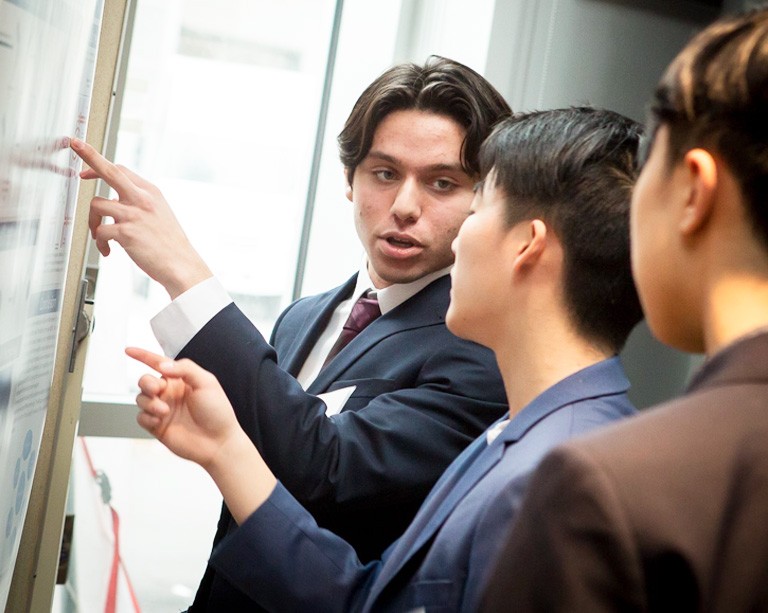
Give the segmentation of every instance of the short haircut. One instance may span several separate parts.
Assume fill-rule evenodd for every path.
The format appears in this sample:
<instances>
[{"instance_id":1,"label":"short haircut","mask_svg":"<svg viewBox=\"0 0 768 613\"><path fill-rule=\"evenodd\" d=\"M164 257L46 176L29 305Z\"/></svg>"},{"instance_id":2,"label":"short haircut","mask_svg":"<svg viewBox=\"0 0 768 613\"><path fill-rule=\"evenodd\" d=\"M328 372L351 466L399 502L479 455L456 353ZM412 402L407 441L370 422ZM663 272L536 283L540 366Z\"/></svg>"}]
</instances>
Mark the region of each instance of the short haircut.
<instances>
[{"instance_id":1,"label":"short haircut","mask_svg":"<svg viewBox=\"0 0 768 613\"><path fill-rule=\"evenodd\" d=\"M768 6L716 21L692 38L669 66L657 87L650 111L649 130L654 135L661 124L669 129L669 166L681 159L688 150L698 147L712 150L721 157L739 183L755 235L764 246L768 246L768 113Z\"/></svg>"},{"instance_id":2,"label":"short haircut","mask_svg":"<svg viewBox=\"0 0 768 613\"><path fill-rule=\"evenodd\" d=\"M338 138L340 158L347 172L347 180L351 184L356 168L369 153L375 132L382 120L392 112L400 110L421 110L445 116L457 122L466 132L461 151L461 165L471 177L479 176L478 152L483 141L497 122L511 114L511 109L498 91L480 74L458 62L438 56L430 56L424 66L409 63L399 64L386 71L365 89L355 104Z\"/></svg>"},{"instance_id":3,"label":"short haircut","mask_svg":"<svg viewBox=\"0 0 768 613\"><path fill-rule=\"evenodd\" d=\"M484 144L480 153L481 176L486 177L492 169L491 181L504 193L507 208L506 221L510 227L521 220L540 218L552 228L562 245L564 253L563 287L565 304L577 332L602 347L618 353L631 331L643 315L631 273L629 241L629 210L632 189L638 174L636 159L642 128L640 124L615 112L587 107L572 107L514 115L500 124Z\"/></svg>"}]
</instances>

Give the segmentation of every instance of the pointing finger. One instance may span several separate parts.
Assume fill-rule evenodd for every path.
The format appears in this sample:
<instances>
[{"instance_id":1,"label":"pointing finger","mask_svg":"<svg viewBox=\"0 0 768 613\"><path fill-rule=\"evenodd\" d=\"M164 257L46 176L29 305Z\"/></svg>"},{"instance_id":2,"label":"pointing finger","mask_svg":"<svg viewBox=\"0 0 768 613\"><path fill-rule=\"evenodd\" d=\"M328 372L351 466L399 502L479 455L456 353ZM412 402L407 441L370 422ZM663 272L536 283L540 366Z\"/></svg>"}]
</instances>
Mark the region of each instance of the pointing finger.
<instances>
[{"instance_id":1,"label":"pointing finger","mask_svg":"<svg viewBox=\"0 0 768 613\"><path fill-rule=\"evenodd\" d=\"M156 186L125 166L117 165L121 172L122 172L137 186L148 191L151 190L157 190Z\"/></svg>"},{"instance_id":2,"label":"pointing finger","mask_svg":"<svg viewBox=\"0 0 768 613\"><path fill-rule=\"evenodd\" d=\"M127 355L147 365L167 377L180 378L186 383L194 388L198 388L206 384L210 384L216 377L189 359L174 361L168 358L140 348L132 347L127 347L125 351Z\"/></svg>"},{"instance_id":3,"label":"pointing finger","mask_svg":"<svg viewBox=\"0 0 768 613\"><path fill-rule=\"evenodd\" d=\"M91 169L93 176L87 171L83 171L87 178L100 178L105 181L108 185L117 191L121 201L125 199L129 200L137 193L137 187L126 174L114 164L105 158L90 145L78 139L71 139L71 148Z\"/></svg>"},{"instance_id":4,"label":"pointing finger","mask_svg":"<svg viewBox=\"0 0 768 613\"><path fill-rule=\"evenodd\" d=\"M168 357L159 355L144 349L133 347L127 347L124 352L130 357L141 362L159 372L162 372L160 366L165 362L172 362Z\"/></svg>"},{"instance_id":5,"label":"pointing finger","mask_svg":"<svg viewBox=\"0 0 768 613\"><path fill-rule=\"evenodd\" d=\"M120 164L115 164L115 167L128 177L135 185L146 190L155 190L157 189L155 185L142 177L130 169ZM97 179L101 177L91 168L85 168L80 173L80 178L86 180Z\"/></svg>"},{"instance_id":6,"label":"pointing finger","mask_svg":"<svg viewBox=\"0 0 768 613\"><path fill-rule=\"evenodd\" d=\"M174 377L178 377L193 388L199 388L216 380L213 374L204 369L191 360L187 359L183 359L176 361L170 361L166 360L162 363L158 365L158 370L165 376Z\"/></svg>"}]
</instances>

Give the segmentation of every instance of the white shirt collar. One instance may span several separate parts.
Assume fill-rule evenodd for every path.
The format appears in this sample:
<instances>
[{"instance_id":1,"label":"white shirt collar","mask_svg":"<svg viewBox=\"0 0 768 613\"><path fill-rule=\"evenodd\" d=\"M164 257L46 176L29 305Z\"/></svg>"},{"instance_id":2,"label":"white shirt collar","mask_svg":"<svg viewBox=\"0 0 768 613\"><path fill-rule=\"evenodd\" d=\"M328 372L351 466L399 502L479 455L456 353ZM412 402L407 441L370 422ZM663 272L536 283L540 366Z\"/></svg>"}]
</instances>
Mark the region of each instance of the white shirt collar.
<instances>
[{"instance_id":1,"label":"white shirt collar","mask_svg":"<svg viewBox=\"0 0 768 613\"><path fill-rule=\"evenodd\" d=\"M377 297L382 315L392 310L416 294L433 281L450 273L452 265L428 274L410 283L395 284L379 290L375 288L368 272L368 263L365 256L358 273L356 285L352 298L353 302L367 290L371 289Z\"/></svg>"},{"instance_id":2,"label":"white shirt collar","mask_svg":"<svg viewBox=\"0 0 768 613\"><path fill-rule=\"evenodd\" d=\"M486 436L487 444L491 445L501 433L510 423L511 419L507 418L491 426L486 432Z\"/></svg>"}]
</instances>

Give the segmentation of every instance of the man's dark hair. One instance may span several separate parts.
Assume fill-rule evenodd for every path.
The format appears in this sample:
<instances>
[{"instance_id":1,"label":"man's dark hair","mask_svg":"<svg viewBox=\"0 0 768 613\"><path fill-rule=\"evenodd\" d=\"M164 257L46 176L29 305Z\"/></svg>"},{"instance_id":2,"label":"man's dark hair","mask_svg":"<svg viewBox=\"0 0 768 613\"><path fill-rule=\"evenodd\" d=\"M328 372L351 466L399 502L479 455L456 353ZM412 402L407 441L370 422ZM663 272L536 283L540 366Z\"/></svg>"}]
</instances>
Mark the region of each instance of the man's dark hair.
<instances>
[{"instance_id":1,"label":"man's dark hair","mask_svg":"<svg viewBox=\"0 0 768 613\"><path fill-rule=\"evenodd\" d=\"M369 152L376 129L386 116L395 111L413 109L435 113L452 119L466 130L461 153L461 163L468 175L479 176L478 152L482 143L499 120L510 115L512 111L502 96L484 77L461 63L438 56L431 56L423 66L410 63L397 65L386 71L367 87L355 104L338 138L340 158L347 172L347 180L351 184L356 169Z\"/></svg>"},{"instance_id":2,"label":"man's dark hair","mask_svg":"<svg viewBox=\"0 0 768 613\"><path fill-rule=\"evenodd\" d=\"M761 242L768 247L768 128L768 6L738 15L720 19L697 34L678 55L668 68L657 87L650 111L649 131L654 135L661 124L669 129L669 166L678 161L691 149L700 147L711 150L722 158L739 183L753 229Z\"/></svg>"},{"instance_id":3,"label":"man's dark hair","mask_svg":"<svg viewBox=\"0 0 768 613\"><path fill-rule=\"evenodd\" d=\"M564 300L576 329L583 336L616 353L622 348L630 332L643 315L631 273L629 242L629 208L632 189L637 176L636 156L642 129L641 125L615 112L587 107L571 108L518 114L498 125L480 151L481 176L490 180L504 193L507 209L506 222L511 226L522 220L539 218L553 229L564 249Z\"/></svg>"}]
</instances>

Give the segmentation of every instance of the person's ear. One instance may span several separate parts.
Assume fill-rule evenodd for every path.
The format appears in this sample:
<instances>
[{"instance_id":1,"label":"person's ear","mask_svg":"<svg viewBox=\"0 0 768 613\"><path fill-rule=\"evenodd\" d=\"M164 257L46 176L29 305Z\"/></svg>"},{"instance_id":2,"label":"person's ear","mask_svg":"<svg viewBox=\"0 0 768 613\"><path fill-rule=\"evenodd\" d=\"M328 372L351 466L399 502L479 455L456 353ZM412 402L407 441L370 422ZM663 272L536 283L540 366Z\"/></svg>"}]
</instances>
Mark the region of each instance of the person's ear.
<instances>
[{"instance_id":1,"label":"person's ear","mask_svg":"<svg viewBox=\"0 0 768 613\"><path fill-rule=\"evenodd\" d=\"M353 202L353 191L350 179L349 169L345 167L344 171L345 189L345 194L347 199L351 202Z\"/></svg>"},{"instance_id":2,"label":"person's ear","mask_svg":"<svg viewBox=\"0 0 768 613\"><path fill-rule=\"evenodd\" d=\"M683 166L688 185L688 192L685 206L680 219L680 230L684 236L690 236L695 234L704 227L709 219L713 209L718 180L718 165L710 152L700 148L696 148L687 152L683 159Z\"/></svg>"},{"instance_id":3,"label":"person's ear","mask_svg":"<svg viewBox=\"0 0 768 613\"><path fill-rule=\"evenodd\" d=\"M522 240L517 239L515 243L516 254L514 259L513 266L514 272L519 272L536 264L539 260L546 249L547 239L547 226L542 220L537 219L521 223L524 234Z\"/></svg>"}]
</instances>

